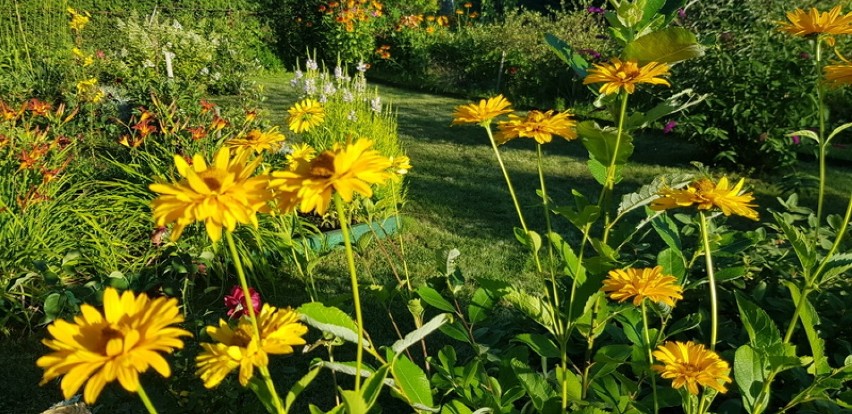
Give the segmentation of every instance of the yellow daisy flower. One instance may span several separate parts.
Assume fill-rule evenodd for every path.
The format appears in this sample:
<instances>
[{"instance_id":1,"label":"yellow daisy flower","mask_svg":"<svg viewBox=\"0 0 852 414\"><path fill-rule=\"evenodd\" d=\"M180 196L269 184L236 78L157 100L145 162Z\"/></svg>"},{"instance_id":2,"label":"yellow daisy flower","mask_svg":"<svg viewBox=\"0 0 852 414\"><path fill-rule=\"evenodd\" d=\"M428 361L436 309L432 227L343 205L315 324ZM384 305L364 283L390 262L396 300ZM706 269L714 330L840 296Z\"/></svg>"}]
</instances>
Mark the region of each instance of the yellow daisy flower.
<instances>
[{"instance_id":1,"label":"yellow daisy flower","mask_svg":"<svg viewBox=\"0 0 852 414\"><path fill-rule=\"evenodd\" d=\"M86 12L83 14L78 13L74 8L68 7L67 12L71 14L71 20L69 23L70 28L74 31L79 33L89 22L91 17L90 13Z\"/></svg>"},{"instance_id":2,"label":"yellow daisy flower","mask_svg":"<svg viewBox=\"0 0 852 414\"><path fill-rule=\"evenodd\" d=\"M621 303L633 297L633 304L638 307L645 298L657 303L662 303L674 307L674 299L682 299L683 288L678 285L675 277L663 274L662 266L639 269L632 268L611 270L603 283L602 291L609 292L609 297Z\"/></svg>"},{"instance_id":3,"label":"yellow daisy flower","mask_svg":"<svg viewBox=\"0 0 852 414\"><path fill-rule=\"evenodd\" d=\"M838 5L827 12L820 12L816 8L812 8L807 12L801 9L797 9L787 13L788 22L779 22L782 31L798 36L805 36L821 33L831 35L852 34L852 12L841 15L842 6Z\"/></svg>"},{"instance_id":4,"label":"yellow daisy flower","mask_svg":"<svg viewBox=\"0 0 852 414\"><path fill-rule=\"evenodd\" d=\"M570 118L570 113L567 112L555 113L552 109L545 112L534 110L529 112L525 118L512 114L509 115L509 120L497 123L499 131L495 136L495 140L499 146L513 139L521 137L532 138L540 144L550 143L553 135L561 136L569 141L575 139L577 136L575 129L576 121Z\"/></svg>"},{"instance_id":5,"label":"yellow daisy flower","mask_svg":"<svg viewBox=\"0 0 852 414\"><path fill-rule=\"evenodd\" d=\"M686 189L676 189L664 188L658 193L662 196L653 201L650 207L654 210L658 211L681 207L689 207L695 205L698 210L709 210L714 207L718 208L727 216L734 214L758 221L758 213L753 208L757 206L751 203L754 199L752 193L743 193L744 178L740 180L735 186L731 188L727 177L722 177L717 184L708 179L704 178L692 183Z\"/></svg>"},{"instance_id":6,"label":"yellow daisy flower","mask_svg":"<svg viewBox=\"0 0 852 414\"><path fill-rule=\"evenodd\" d=\"M89 79L78 82L76 86L78 99L85 102L98 103L104 98L104 94L98 86L98 82L96 78Z\"/></svg>"},{"instance_id":7,"label":"yellow daisy flower","mask_svg":"<svg viewBox=\"0 0 852 414\"><path fill-rule=\"evenodd\" d=\"M663 378L673 380L672 387L676 389L686 386L689 393L693 395L698 395L698 385L712 388L721 393L726 393L725 383L733 382L728 376L730 369L728 363L720 358L718 354L710 350L706 350L703 345L690 342L676 342L666 342L651 354L664 365L652 365L652 369L660 373Z\"/></svg>"},{"instance_id":8,"label":"yellow daisy flower","mask_svg":"<svg viewBox=\"0 0 852 414\"><path fill-rule=\"evenodd\" d=\"M390 157L391 166L390 170L398 175L403 175L407 174L412 167L410 162L410 158L404 155L398 155L400 156Z\"/></svg>"},{"instance_id":9,"label":"yellow daisy flower","mask_svg":"<svg viewBox=\"0 0 852 414\"><path fill-rule=\"evenodd\" d=\"M826 81L834 86L839 86L852 84L852 64L846 63L844 64L832 65L828 65L824 67Z\"/></svg>"},{"instance_id":10,"label":"yellow daisy flower","mask_svg":"<svg viewBox=\"0 0 852 414\"><path fill-rule=\"evenodd\" d=\"M267 132L262 132L258 129L253 129L243 136L233 138L225 142L225 146L232 148L236 148L239 150L252 150L256 153L260 153L265 150L272 151L278 150L285 139L284 135L274 128Z\"/></svg>"},{"instance_id":11,"label":"yellow daisy flower","mask_svg":"<svg viewBox=\"0 0 852 414\"><path fill-rule=\"evenodd\" d=\"M193 158L191 166L182 156L176 155L174 159L178 172L184 179L177 183L171 184L158 183L149 185L151 191L162 194L152 202L153 215L157 226L164 226L169 223L175 222L171 237L173 241L177 241L186 226L197 221L204 221L209 237L215 242L221 239L222 227L232 232L238 223L258 226L256 213L266 211L271 195L267 188L268 177L264 175L252 177L262 158L258 158L247 164L248 151L241 152L232 159L229 149L225 147L217 151L213 164L208 166L203 156L197 153Z\"/></svg>"},{"instance_id":12,"label":"yellow daisy flower","mask_svg":"<svg viewBox=\"0 0 852 414\"><path fill-rule=\"evenodd\" d=\"M645 83L670 86L669 82L661 77L668 75L669 67L666 63L651 62L641 67L636 60L628 60L623 62L618 58L612 58L610 63L594 64L594 68L589 70L582 84L605 83L600 87L599 92L606 95L619 93L622 89L630 94L634 93L636 84Z\"/></svg>"},{"instance_id":13,"label":"yellow daisy flower","mask_svg":"<svg viewBox=\"0 0 852 414\"><path fill-rule=\"evenodd\" d=\"M321 104L315 100L309 98L298 102L288 110L289 115L288 122L290 130L297 133L308 131L324 121L325 113Z\"/></svg>"},{"instance_id":14,"label":"yellow daisy flower","mask_svg":"<svg viewBox=\"0 0 852 414\"><path fill-rule=\"evenodd\" d=\"M185 321L178 308L176 299L161 297L152 300L144 293L137 296L127 290L120 296L114 288L107 288L103 295L104 313L87 304L81 306L81 314L75 317L73 323L63 320L57 320L47 328L52 337L41 341L54 352L37 359L36 364L45 369L41 385L63 374L61 385L64 398L70 399L85 382L84 398L86 403L93 404L106 384L117 379L123 388L130 392L137 392L139 388L139 374L147 371L150 366L164 377L170 377L171 371L168 363L159 352L169 353L183 347L182 336L192 336L188 331L172 326Z\"/></svg>"},{"instance_id":15,"label":"yellow daisy flower","mask_svg":"<svg viewBox=\"0 0 852 414\"><path fill-rule=\"evenodd\" d=\"M299 322L299 314L289 309L279 309L265 304L257 316L260 338L254 338L251 320L245 316L239 319L236 328L232 328L226 321L220 319L218 327L208 326L205 330L217 343L201 343L203 350L197 357L197 374L207 388L214 388L234 369L239 368L239 381L242 386L246 386L253 375L255 367L266 367L268 363L268 354L290 354L294 352L293 346L303 345L307 342L301 337L307 333L308 328Z\"/></svg>"},{"instance_id":16,"label":"yellow daisy flower","mask_svg":"<svg viewBox=\"0 0 852 414\"><path fill-rule=\"evenodd\" d=\"M451 123L454 125L472 123L470 124L488 124L496 117L511 112L511 103L500 94L495 97L480 100L479 103L473 103L457 106L453 115L454 119Z\"/></svg>"},{"instance_id":17,"label":"yellow daisy flower","mask_svg":"<svg viewBox=\"0 0 852 414\"><path fill-rule=\"evenodd\" d=\"M313 211L320 215L326 212L330 204L333 193L338 192L345 202L351 202L355 192L369 198L372 194L371 184L379 184L392 177L388 170L391 166L391 160L372 149L373 141L364 139L343 147L337 144L333 149L324 151L312 160L297 160L287 171L273 171L270 186L278 192L279 207L298 205L301 212Z\"/></svg>"},{"instance_id":18,"label":"yellow daisy flower","mask_svg":"<svg viewBox=\"0 0 852 414\"><path fill-rule=\"evenodd\" d=\"M291 170L295 169L300 163L308 163L316 157L316 152L314 148L304 143L293 145L290 153L286 155L286 160Z\"/></svg>"}]
</instances>

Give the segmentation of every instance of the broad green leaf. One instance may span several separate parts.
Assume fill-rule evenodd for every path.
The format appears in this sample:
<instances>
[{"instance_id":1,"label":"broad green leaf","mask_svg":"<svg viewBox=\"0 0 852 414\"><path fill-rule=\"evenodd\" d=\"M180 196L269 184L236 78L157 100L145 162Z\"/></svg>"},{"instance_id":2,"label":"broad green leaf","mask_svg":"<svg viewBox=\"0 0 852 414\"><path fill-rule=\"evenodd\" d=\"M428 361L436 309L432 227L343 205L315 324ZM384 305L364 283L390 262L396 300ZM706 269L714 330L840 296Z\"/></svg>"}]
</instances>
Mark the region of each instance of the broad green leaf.
<instances>
[{"instance_id":1,"label":"broad green leaf","mask_svg":"<svg viewBox=\"0 0 852 414\"><path fill-rule=\"evenodd\" d=\"M369 408L367 404L359 393L353 390L344 390L340 389L339 394L342 398L345 409L347 414L365 414L368 412Z\"/></svg>"},{"instance_id":2,"label":"broad green leaf","mask_svg":"<svg viewBox=\"0 0 852 414\"><path fill-rule=\"evenodd\" d=\"M391 370L393 377L401 392L410 404L418 404L427 407L433 407L433 401L430 383L428 378L422 369L407 358L406 356L402 355L393 364Z\"/></svg>"},{"instance_id":3,"label":"broad green leaf","mask_svg":"<svg viewBox=\"0 0 852 414\"><path fill-rule=\"evenodd\" d=\"M468 407L460 400L456 399L449 402L450 403L443 404L441 410L441 414L473 414L473 411Z\"/></svg>"},{"instance_id":4,"label":"broad green leaf","mask_svg":"<svg viewBox=\"0 0 852 414\"><path fill-rule=\"evenodd\" d=\"M319 302L312 302L302 305L298 310L301 320L307 324L324 332L330 333L349 342L358 343L357 325L346 313L335 307L327 307ZM363 341L364 347L369 347L368 341Z\"/></svg>"},{"instance_id":5,"label":"broad green leaf","mask_svg":"<svg viewBox=\"0 0 852 414\"><path fill-rule=\"evenodd\" d=\"M695 35L688 30L680 27L669 27L637 38L625 47L623 54L625 59L634 59L643 65L650 62L673 63L702 56L704 52L703 47L699 44Z\"/></svg>"},{"instance_id":6,"label":"broad green leaf","mask_svg":"<svg viewBox=\"0 0 852 414\"><path fill-rule=\"evenodd\" d=\"M273 401L273 397L264 381L258 376L253 376L246 385L251 390L261 402L269 413L275 413L276 411Z\"/></svg>"},{"instance_id":7,"label":"broad green leaf","mask_svg":"<svg viewBox=\"0 0 852 414\"><path fill-rule=\"evenodd\" d=\"M799 316L809 342L814 363L809 369L811 374L820 375L826 374L830 372L831 368L825 355L825 341L820 337L816 327L820 324L820 320L816 310L807 298L806 299ZM785 283L790 291L794 304L798 304L801 297L800 289L793 283L789 281Z\"/></svg>"},{"instance_id":8,"label":"broad green leaf","mask_svg":"<svg viewBox=\"0 0 852 414\"><path fill-rule=\"evenodd\" d=\"M621 165L626 164L634 149L631 136L623 131L621 135L621 143L618 142L618 133L616 129L610 127L602 128L593 121L583 121L576 126L577 132L582 138L583 144L589 152L591 157L607 167L615 158L615 165ZM618 152L616 155L616 146L618 146Z\"/></svg>"},{"instance_id":9,"label":"broad green leaf","mask_svg":"<svg viewBox=\"0 0 852 414\"><path fill-rule=\"evenodd\" d=\"M524 388L529 396L534 406L539 412L543 410L546 401L558 395L547 379L524 363L518 360L513 358L510 363L513 371L517 379Z\"/></svg>"},{"instance_id":10,"label":"broad green leaf","mask_svg":"<svg viewBox=\"0 0 852 414\"><path fill-rule=\"evenodd\" d=\"M589 64L580 54L574 52L572 48L568 44L551 33L544 34L546 43L554 53L570 67L580 79L586 78Z\"/></svg>"},{"instance_id":11,"label":"broad green leaf","mask_svg":"<svg viewBox=\"0 0 852 414\"><path fill-rule=\"evenodd\" d=\"M385 364L380 367L371 375L365 380L361 389L362 397L368 407L372 407L376 401L381 392L381 390L389 372L390 368L390 364Z\"/></svg>"},{"instance_id":12,"label":"broad green leaf","mask_svg":"<svg viewBox=\"0 0 852 414\"><path fill-rule=\"evenodd\" d=\"M552 308L549 304L540 298L529 294L512 286L507 292L504 299L528 317L553 333L555 326L555 322Z\"/></svg>"},{"instance_id":13,"label":"broad green leaf","mask_svg":"<svg viewBox=\"0 0 852 414\"><path fill-rule=\"evenodd\" d=\"M587 165L592 176L598 183L602 185L606 185L607 177L607 166L594 159L590 159L587 161ZM616 173L615 182L619 182L622 178L620 174L620 169L617 165Z\"/></svg>"},{"instance_id":14,"label":"broad green leaf","mask_svg":"<svg viewBox=\"0 0 852 414\"><path fill-rule=\"evenodd\" d=\"M576 401L582 401L582 383L580 377L576 374L569 370L564 371L558 366L556 369L557 380L561 382L564 381L567 386L566 388L569 400Z\"/></svg>"},{"instance_id":15,"label":"broad green leaf","mask_svg":"<svg viewBox=\"0 0 852 414\"><path fill-rule=\"evenodd\" d=\"M834 129L829 135L826 139L825 144L827 146L830 142L836 135L852 126L852 123L847 123L842 125L841 125Z\"/></svg>"},{"instance_id":16,"label":"broad green leaf","mask_svg":"<svg viewBox=\"0 0 852 414\"><path fill-rule=\"evenodd\" d=\"M787 134L786 136L790 137L795 136L803 137L811 139L816 143L818 144L820 140L818 135L816 132L809 130L800 130Z\"/></svg>"},{"instance_id":17,"label":"broad green leaf","mask_svg":"<svg viewBox=\"0 0 852 414\"><path fill-rule=\"evenodd\" d=\"M827 261L823 269L819 275L815 275L818 284L826 283L838 277L851 270L852 270L852 253L833 254Z\"/></svg>"},{"instance_id":18,"label":"broad green leaf","mask_svg":"<svg viewBox=\"0 0 852 414\"><path fill-rule=\"evenodd\" d=\"M532 333L521 333L523 334L516 335L514 339L528 345L534 352L540 356L548 358L559 358L561 354L556 344L548 337L544 335Z\"/></svg>"},{"instance_id":19,"label":"broad green leaf","mask_svg":"<svg viewBox=\"0 0 852 414\"><path fill-rule=\"evenodd\" d=\"M522 228L514 227L514 233L518 241L532 252L536 252L540 249L542 244L541 236L536 232L531 230L526 232Z\"/></svg>"},{"instance_id":20,"label":"broad green leaf","mask_svg":"<svg viewBox=\"0 0 852 414\"><path fill-rule=\"evenodd\" d=\"M353 376L356 374L356 361L340 362L319 361L317 365L331 370L337 372ZM367 378L374 374L375 370L372 368L362 363L362 366L360 372L360 377ZM396 385L392 379L384 379L384 384L390 387L395 387Z\"/></svg>"},{"instance_id":21,"label":"broad green leaf","mask_svg":"<svg viewBox=\"0 0 852 414\"><path fill-rule=\"evenodd\" d=\"M781 338L779 330L765 311L746 299L740 292L736 292L736 301L743 324L747 331L750 339L750 343L755 349L764 350L781 343Z\"/></svg>"},{"instance_id":22,"label":"broad green leaf","mask_svg":"<svg viewBox=\"0 0 852 414\"><path fill-rule=\"evenodd\" d=\"M454 321L453 323L449 324L442 325L439 330L446 335L452 338L462 342L468 342L469 340L467 334L462 325L459 321Z\"/></svg>"},{"instance_id":23,"label":"broad green leaf","mask_svg":"<svg viewBox=\"0 0 852 414\"><path fill-rule=\"evenodd\" d=\"M554 209L556 213L567 218L573 224L582 231L587 224L594 223L600 216L600 207L595 204L591 204L583 194L573 189L572 193L574 201L574 207L570 206L564 206ZM602 170L600 178L605 179L605 167L601 166Z\"/></svg>"},{"instance_id":24,"label":"broad green leaf","mask_svg":"<svg viewBox=\"0 0 852 414\"><path fill-rule=\"evenodd\" d=\"M643 12L643 18L639 25L643 25L649 23L657 14L665 4L667 0L648 0L644 3Z\"/></svg>"},{"instance_id":25,"label":"broad green leaf","mask_svg":"<svg viewBox=\"0 0 852 414\"><path fill-rule=\"evenodd\" d=\"M574 252L569 244L557 233L552 232L548 234L550 241L556 250L560 255L565 264L564 273L567 275L579 285L585 284L586 278L586 271L581 260Z\"/></svg>"},{"instance_id":26,"label":"broad green leaf","mask_svg":"<svg viewBox=\"0 0 852 414\"><path fill-rule=\"evenodd\" d=\"M417 293L424 302L440 310L447 312L455 312L456 310L450 302L443 298L441 294L436 290L428 286L424 285L417 289Z\"/></svg>"},{"instance_id":27,"label":"broad green leaf","mask_svg":"<svg viewBox=\"0 0 852 414\"><path fill-rule=\"evenodd\" d=\"M467 306L468 312L468 318L471 323L478 323L485 320L489 311L493 308L494 301L489 293L484 289L480 287L474 293L471 299L471 303Z\"/></svg>"},{"instance_id":28,"label":"broad green leaf","mask_svg":"<svg viewBox=\"0 0 852 414\"><path fill-rule=\"evenodd\" d=\"M664 117L676 113L703 102L710 94L697 95L692 89L686 89L668 98L651 109L645 112L635 112L629 115L625 121L625 128L629 130L643 128Z\"/></svg>"},{"instance_id":29,"label":"broad green leaf","mask_svg":"<svg viewBox=\"0 0 852 414\"><path fill-rule=\"evenodd\" d=\"M412 345L419 342L424 338L445 324L452 321L452 315L445 313L443 313L436 316L419 328L405 335L402 339L398 340L392 345L392 349L395 354L400 355L406 349Z\"/></svg>"},{"instance_id":30,"label":"broad green leaf","mask_svg":"<svg viewBox=\"0 0 852 414\"><path fill-rule=\"evenodd\" d=\"M813 245L807 236L801 231L786 221L783 215L776 213L774 215L776 222L781 229L792 246L801 264L806 277L810 277L816 258L816 254Z\"/></svg>"},{"instance_id":31,"label":"broad green leaf","mask_svg":"<svg viewBox=\"0 0 852 414\"><path fill-rule=\"evenodd\" d=\"M658 264L662 267L665 274L673 275L680 282L682 282L686 272L686 262L680 251L669 248L668 247L659 253L657 259Z\"/></svg>"},{"instance_id":32,"label":"broad green leaf","mask_svg":"<svg viewBox=\"0 0 852 414\"><path fill-rule=\"evenodd\" d=\"M652 226L667 246L681 253L682 249L682 244L677 224L667 215L655 216L651 221Z\"/></svg>"},{"instance_id":33,"label":"broad green leaf","mask_svg":"<svg viewBox=\"0 0 852 414\"><path fill-rule=\"evenodd\" d=\"M759 395L765 381L769 374L769 369L760 352L748 345L743 345L737 349L735 353L734 368L734 382L739 389L742 396L744 406L750 414L754 411L755 406L758 402L764 408L768 402L768 395L764 395L761 401L756 401Z\"/></svg>"},{"instance_id":34,"label":"broad green leaf","mask_svg":"<svg viewBox=\"0 0 852 414\"><path fill-rule=\"evenodd\" d=\"M310 370L289 389L285 398L285 411L289 411L299 394L307 388L309 384L313 381L321 369L321 366L316 366Z\"/></svg>"},{"instance_id":35,"label":"broad green leaf","mask_svg":"<svg viewBox=\"0 0 852 414\"><path fill-rule=\"evenodd\" d=\"M45 314L45 321L48 322L53 321L59 315L62 310L63 306L63 296L59 293L55 292L48 295L45 299L43 307Z\"/></svg>"}]
</instances>

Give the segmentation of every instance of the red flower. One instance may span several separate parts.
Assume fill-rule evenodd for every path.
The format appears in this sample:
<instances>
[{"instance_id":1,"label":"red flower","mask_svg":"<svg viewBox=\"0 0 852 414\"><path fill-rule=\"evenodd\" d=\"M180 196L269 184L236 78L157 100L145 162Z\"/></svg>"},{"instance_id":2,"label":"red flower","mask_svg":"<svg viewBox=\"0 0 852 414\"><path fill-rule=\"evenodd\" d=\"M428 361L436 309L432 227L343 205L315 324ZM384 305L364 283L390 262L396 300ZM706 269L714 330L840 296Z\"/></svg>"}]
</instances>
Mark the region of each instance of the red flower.
<instances>
[{"instance_id":1,"label":"red flower","mask_svg":"<svg viewBox=\"0 0 852 414\"><path fill-rule=\"evenodd\" d=\"M238 318L246 314L247 305L243 291L240 286L234 286L229 294L224 297L225 306L228 308L227 315L233 318ZM255 289L250 287L249 290L251 297L252 305L256 314L259 314L261 309L261 301L260 294Z\"/></svg>"}]
</instances>

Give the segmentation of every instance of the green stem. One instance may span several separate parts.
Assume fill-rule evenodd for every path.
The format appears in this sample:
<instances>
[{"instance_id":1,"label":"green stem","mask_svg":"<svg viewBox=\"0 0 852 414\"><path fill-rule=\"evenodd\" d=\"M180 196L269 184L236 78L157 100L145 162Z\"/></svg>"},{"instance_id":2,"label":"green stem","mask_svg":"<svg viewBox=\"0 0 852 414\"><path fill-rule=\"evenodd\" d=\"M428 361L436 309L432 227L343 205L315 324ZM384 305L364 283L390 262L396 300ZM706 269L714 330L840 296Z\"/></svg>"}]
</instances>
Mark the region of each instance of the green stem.
<instances>
[{"instance_id":1,"label":"green stem","mask_svg":"<svg viewBox=\"0 0 852 414\"><path fill-rule=\"evenodd\" d=\"M644 298L641 302L641 311L643 319L643 329L645 343L647 347L647 352L649 367L653 364L653 355L652 353L653 345L650 340L649 332L649 328L645 301ZM656 380L656 376L651 369L651 378L653 395L654 409L655 414L659 412L659 406L657 394Z\"/></svg>"},{"instance_id":2,"label":"green stem","mask_svg":"<svg viewBox=\"0 0 852 414\"><path fill-rule=\"evenodd\" d=\"M349 271L358 330L357 348L356 352L355 383L355 389L356 393L360 392L361 378L361 369L363 358L363 320L361 308L359 288L349 227L346 216L343 201L339 195L335 195L334 200L343 235Z\"/></svg>"},{"instance_id":3,"label":"green stem","mask_svg":"<svg viewBox=\"0 0 852 414\"><path fill-rule=\"evenodd\" d=\"M703 211L699 211L700 223L700 228L702 236L710 291L711 309L711 325L710 348L714 352L717 339L718 317L716 286L715 276L714 272L707 220Z\"/></svg>"},{"instance_id":4,"label":"green stem","mask_svg":"<svg viewBox=\"0 0 852 414\"><path fill-rule=\"evenodd\" d=\"M230 231L225 231L226 239L231 256L235 266L244 296L245 303L253 330L253 335L259 347L262 341L254 305L241 259L237 251L233 236ZM260 368L261 375L272 397L272 401L277 413L286 413L277 392L274 383L267 367L264 366Z\"/></svg>"},{"instance_id":5,"label":"green stem","mask_svg":"<svg viewBox=\"0 0 852 414\"><path fill-rule=\"evenodd\" d=\"M515 207L522 228L528 235L528 228L525 221L513 186L497 145L489 124L484 127L487 133L494 152L502 172Z\"/></svg>"},{"instance_id":6,"label":"green stem","mask_svg":"<svg viewBox=\"0 0 852 414\"><path fill-rule=\"evenodd\" d=\"M407 289L412 292L412 286L410 280L410 275L405 256L404 243L401 228L401 218L396 197L397 195L393 179L391 182L391 190L394 212L397 228L397 232L400 248L400 252Z\"/></svg>"},{"instance_id":7,"label":"green stem","mask_svg":"<svg viewBox=\"0 0 852 414\"><path fill-rule=\"evenodd\" d=\"M620 148L622 138L624 134L624 123L626 116L626 112L629 94L626 92L622 92L622 98L619 116L615 147L611 157L610 163L608 167L604 186L598 204L601 209L608 212L605 215L604 232L602 238L603 243L607 242L610 231L608 209L605 209L604 202L609 199L614 189L617 166L616 164Z\"/></svg>"},{"instance_id":8,"label":"green stem","mask_svg":"<svg viewBox=\"0 0 852 414\"><path fill-rule=\"evenodd\" d=\"M822 38L818 37L816 41L815 63L817 74L816 88L817 98L817 112L819 127L819 183L817 213L815 232L814 239L818 241L819 229L823 212L825 187L826 179L826 164L825 159L826 155L825 134L824 98L822 88L820 81L822 73L822 67L821 50Z\"/></svg>"},{"instance_id":9,"label":"green stem","mask_svg":"<svg viewBox=\"0 0 852 414\"><path fill-rule=\"evenodd\" d=\"M156 414L158 413L156 409L149 398L143 387L141 383L140 383L137 390L139 397L149 413L150 414Z\"/></svg>"}]
</instances>

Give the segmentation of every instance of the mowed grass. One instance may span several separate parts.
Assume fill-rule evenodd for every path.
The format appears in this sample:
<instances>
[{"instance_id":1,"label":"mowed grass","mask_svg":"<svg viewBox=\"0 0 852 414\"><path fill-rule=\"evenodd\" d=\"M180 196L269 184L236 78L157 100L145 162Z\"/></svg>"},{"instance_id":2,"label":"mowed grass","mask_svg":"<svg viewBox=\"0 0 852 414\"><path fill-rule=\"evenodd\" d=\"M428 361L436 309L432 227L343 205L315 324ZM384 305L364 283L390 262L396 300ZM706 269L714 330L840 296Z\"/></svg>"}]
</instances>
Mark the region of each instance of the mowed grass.
<instances>
[{"instance_id":1,"label":"mowed grass","mask_svg":"<svg viewBox=\"0 0 852 414\"><path fill-rule=\"evenodd\" d=\"M379 85L381 96L398 113L401 138L414 167L407 178L407 202L403 209L404 225L401 234L411 275L416 282L437 275L435 253L455 248L461 252L458 262L468 280L484 278L510 281L535 290L541 283L531 271L528 256L514 238L513 229L519 222L485 131L475 126L450 126L454 108L468 101ZM0 377L0 412L40 412L62 398L57 382L37 387L42 371L35 366L35 360L47 350L34 337L20 339L7 338L1 342L0 367L12 374ZM693 171L692 161L705 161L713 157L679 137L648 131L636 139L634 156L617 188L622 193L633 191L660 174ZM549 195L558 204L570 204L572 188L597 200L599 186L591 177L586 166L588 156L580 141L569 142L558 138L544 147L544 166ZM522 208L531 227L543 234L544 230L541 202L535 191L539 188L535 144L530 140L516 140L500 148L518 194ZM290 75L282 74L259 78L268 98L263 104L274 122L284 126L287 108L298 99L298 93L289 86ZM318 289L331 297L348 298L348 276L341 251L328 255L317 269ZM845 209L852 180L849 164L835 163L829 168L828 211L838 213ZM365 309L368 330L380 345L390 343L395 339L384 308L369 300ZM767 208L779 208L776 197L781 195L777 185L780 175L747 180L758 198L759 210L764 218L768 217ZM386 283L392 280L391 270L373 248L369 257L358 258L364 283ZM295 305L307 295L292 291L305 286L305 281L292 280L296 272L284 269L281 284L288 287L268 291L270 303ZM274 369L281 370L279 385L283 390L303 372L312 354L301 360L282 359ZM115 386L111 386L100 406L107 411L116 408L129 412L141 408L132 397L127 397ZM321 384L313 384L305 393L306 400L321 401L323 406L330 404L330 382L327 377ZM554 218L555 228L570 240L577 240L577 234L562 218ZM246 391L236 393L234 406L252 403L253 397ZM166 393L156 375L147 375L145 380L156 384L149 394ZM801 188L803 205L815 205L813 189ZM411 328L403 311L394 312L404 331ZM796 168L816 175L814 163L802 163ZM232 97L210 99L221 104L236 102ZM214 391L220 400L235 392L219 390ZM169 412L169 396L161 396L165 401L160 412ZM179 378L183 382L201 383L192 378ZM351 305L343 299L338 304L345 309Z\"/></svg>"}]
</instances>

